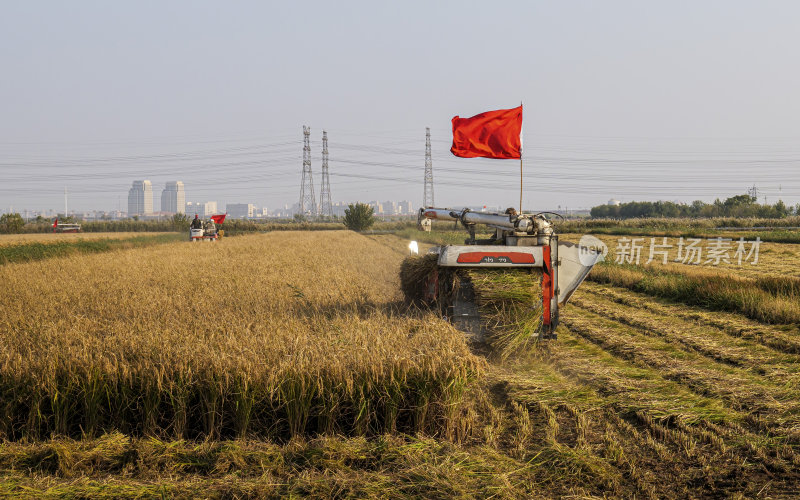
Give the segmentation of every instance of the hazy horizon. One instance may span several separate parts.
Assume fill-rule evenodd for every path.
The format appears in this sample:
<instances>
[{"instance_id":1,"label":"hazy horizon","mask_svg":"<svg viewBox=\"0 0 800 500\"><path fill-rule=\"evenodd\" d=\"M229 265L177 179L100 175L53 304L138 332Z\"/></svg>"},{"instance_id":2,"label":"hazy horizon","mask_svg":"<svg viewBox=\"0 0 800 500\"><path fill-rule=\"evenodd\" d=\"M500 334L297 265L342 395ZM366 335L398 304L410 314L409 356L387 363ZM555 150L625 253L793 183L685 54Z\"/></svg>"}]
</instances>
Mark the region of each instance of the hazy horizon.
<instances>
[{"instance_id":1,"label":"hazy horizon","mask_svg":"<svg viewBox=\"0 0 800 500\"><path fill-rule=\"evenodd\" d=\"M5 2L0 9L0 103L0 211L63 209L63 187L70 191L70 209L126 210L128 190L134 180L151 179L157 208L165 181L183 180L188 202L251 203L273 208L298 201L302 163L302 125L310 125L315 192L319 199L322 130L328 130L332 201L411 200L416 207L422 203L425 127L431 127L436 203L445 206L485 205L510 206L518 204L519 162L510 160L459 159L450 155L450 118L524 104L525 208L588 208L609 200L712 200L740 194L756 184L762 201L800 204L800 100L796 99L800 70L792 61L799 39L800 4L788 1L755 3L739 1L646 3L630 1L549 3L541 2L410 2L401 3L142 2L131 3L83 2Z\"/></svg>"}]
</instances>

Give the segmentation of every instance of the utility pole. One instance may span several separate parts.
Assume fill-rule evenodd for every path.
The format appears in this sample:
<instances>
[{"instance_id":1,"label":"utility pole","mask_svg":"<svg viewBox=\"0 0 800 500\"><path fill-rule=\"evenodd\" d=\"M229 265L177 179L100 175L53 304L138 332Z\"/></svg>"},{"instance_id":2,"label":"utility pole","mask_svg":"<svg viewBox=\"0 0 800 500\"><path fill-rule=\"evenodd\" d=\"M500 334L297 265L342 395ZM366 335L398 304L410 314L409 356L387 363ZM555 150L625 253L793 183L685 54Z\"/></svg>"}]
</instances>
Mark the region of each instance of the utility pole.
<instances>
[{"instance_id":1,"label":"utility pole","mask_svg":"<svg viewBox=\"0 0 800 500\"><path fill-rule=\"evenodd\" d=\"M332 217L332 210L330 188L328 164L328 147L327 132L323 130L322 149L322 181L320 207L320 215L324 217Z\"/></svg>"},{"instance_id":2,"label":"utility pole","mask_svg":"<svg viewBox=\"0 0 800 500\"><path fill-rule=\"evenodd\" d=\"M310 127L303 126L304 141L303 154L303 166L300 197L300 214L314 217L317 215L317 209L313 186L311 166L310 135Z\"/></svg>"},{"instance_id":3,"label":"utility pole","mask_svg":"<svg viewBox=\"0 0 800 500\"><path fill-rule=\"evenodd\" d=\"M68 195L67 188L65 185L64 190L64 196L65 208L65 212L64 214L65 218L68 217Z\"/></svg>"},{"instance_id":4,"label":"utility pole","mask_svg":"<svg viewBox=\"0 0 800 500\"><path fill-rule=\"evenodd\" d=\"M431 207L435 206L434 201L433 176L432 167L431 144L430 139L430 128L426 127L425 165L424 184L424 189L423 208Z\"/></svg>"}]
</instances>

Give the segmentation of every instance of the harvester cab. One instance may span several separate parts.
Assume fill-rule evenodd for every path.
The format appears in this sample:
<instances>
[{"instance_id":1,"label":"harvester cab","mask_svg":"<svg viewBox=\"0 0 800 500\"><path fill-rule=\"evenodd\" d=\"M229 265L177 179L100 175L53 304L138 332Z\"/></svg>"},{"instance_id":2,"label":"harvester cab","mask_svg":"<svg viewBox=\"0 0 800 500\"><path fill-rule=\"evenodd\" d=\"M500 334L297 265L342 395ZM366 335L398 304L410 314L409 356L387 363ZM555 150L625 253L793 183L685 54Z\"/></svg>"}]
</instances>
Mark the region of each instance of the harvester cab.
<instances>
[{"instance_id":1,"label":"harvester cab","mask_svg":"<svg viewBox=\"0 0 800 500\"><path fill-rule=\"evenodd\" d=\"M596 250L567 242L560 242L547 212L534 214L518 213L510 208L504 213L475 212L468 209L458 210L435 208L421 208L417 218L421 228L423 220L453 221L468 230L469 236L464 245L444 245L431 248L429 252L438 254L438 268L527 268L532 271L536 268L541 269L542 315L540 338L545 339L554 338L559 319L559 307L564 305L583 281L602 254ZM452 316L456 323L470 320L470 316L477 316L474 305L470 306L468 297L466 301L456 299ZM476 228L478 224L489 226L495 230L494 237L486 239L476 239ZM471 291L462 292L461 296L469 296ZM475 334L475 329L466 324L465 326ZM439 289L438 283L434 283L432 289ZM432 279L437 279L438 273Z\"/></svg>"}]
</instances>

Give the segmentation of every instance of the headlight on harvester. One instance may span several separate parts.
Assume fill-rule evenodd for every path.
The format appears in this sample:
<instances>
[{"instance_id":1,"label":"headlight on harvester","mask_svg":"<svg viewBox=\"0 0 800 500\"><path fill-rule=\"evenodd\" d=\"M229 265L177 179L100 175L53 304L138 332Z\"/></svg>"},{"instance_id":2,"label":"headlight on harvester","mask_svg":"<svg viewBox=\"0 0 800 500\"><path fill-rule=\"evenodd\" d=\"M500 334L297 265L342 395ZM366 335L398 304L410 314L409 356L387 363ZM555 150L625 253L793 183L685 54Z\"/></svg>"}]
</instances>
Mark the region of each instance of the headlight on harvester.
<instances>
[{"instance_id":1,"label":"headlight on harvester","mask_svg":"<svg viewBox=\"0 0 800 500\"><path fill-rule=\"evenodd\" d=\"M418 243L415 241L411 241L409 244L409 249L411 254L418 254Z\"/></svg>"}]
</instances>

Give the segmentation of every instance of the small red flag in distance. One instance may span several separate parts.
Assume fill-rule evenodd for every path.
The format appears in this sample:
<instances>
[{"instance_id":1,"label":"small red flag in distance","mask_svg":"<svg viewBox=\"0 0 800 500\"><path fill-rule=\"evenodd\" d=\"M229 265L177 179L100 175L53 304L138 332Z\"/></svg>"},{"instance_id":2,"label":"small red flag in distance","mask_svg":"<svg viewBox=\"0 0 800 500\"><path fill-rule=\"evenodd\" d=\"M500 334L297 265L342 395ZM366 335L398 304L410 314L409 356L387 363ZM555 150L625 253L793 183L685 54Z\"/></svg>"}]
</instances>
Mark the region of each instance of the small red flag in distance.
<instances>
[{"instance_id":1,"label":"small red flag in distance","mask_svg":"<svg viewBox=\"0 0 800 500\"><path fill-rule=\"evenodd\" d=\"M212 215L211 218L214 222L218 224L222 224L224 221L227 214L224 214L220 215Z\"/></svg>"},{"instance_id":2,"label":"small red flag in distance","mask_svg":"<svg viewBox=\"0 0 800 500\"><path fill-rule=\"evenodd\" d=\"M521 143L520 136L522 125L522 106L510 109L488 111L469 118L463 118L456 116L452 119L453 141L451 151L455 156L467 158L481 157L499 159L521 159Z\"/></svg>"},{"instance_id":3,"label":"small red flag in distance","mask_svg":"<svg viewBox=\"0 0 800 500\"><path fill-rule=\"evenodd\" d=\"M57 227L58 219L56 218L52 226L54 228L56 228Z\"/></svg>"}]
</instances>

